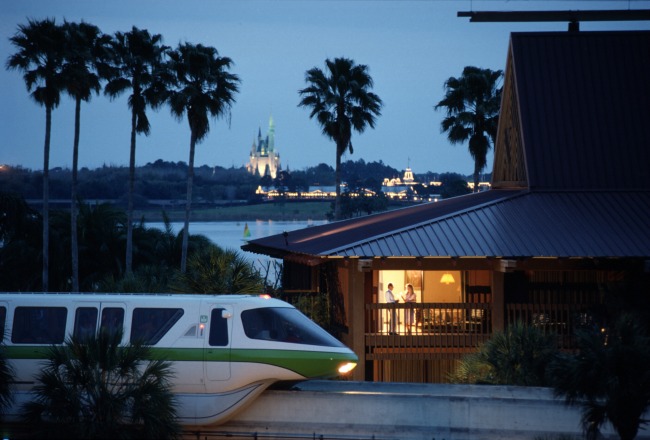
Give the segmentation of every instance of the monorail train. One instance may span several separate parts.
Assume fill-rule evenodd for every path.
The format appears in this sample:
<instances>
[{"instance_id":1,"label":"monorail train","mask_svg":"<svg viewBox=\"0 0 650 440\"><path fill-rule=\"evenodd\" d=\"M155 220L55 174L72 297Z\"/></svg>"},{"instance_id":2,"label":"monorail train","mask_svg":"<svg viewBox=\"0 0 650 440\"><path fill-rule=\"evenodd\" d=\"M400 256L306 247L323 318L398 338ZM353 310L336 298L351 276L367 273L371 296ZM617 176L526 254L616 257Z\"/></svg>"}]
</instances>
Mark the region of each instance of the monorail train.
<instances>
[{"instance_id":1,"label":"monorail train","mask_svg":"<svg viewBox=\"0 0 650 440\"><path fill-rule=\"evenodd\" d=\"M345 374L355 368L358 358L352 351L292 306L282 301L262 296L226 295L76 294L0 293L0 328L4 328L4 342L7 355L17 374L14 390L14 405L5 415L6 421L17 420L19 405L32 399L30 393L51 344L63 344L70 335L81 336L117 326L123 326L123 343L141 341L150 346L153 353L172 363L174 369L173 390L178 403L177 412L180 424L191 426L203 426L222 423L251 402L270 385L279 381L297 381L314 378L330 378Z\"/></svg>"}]
</instances>

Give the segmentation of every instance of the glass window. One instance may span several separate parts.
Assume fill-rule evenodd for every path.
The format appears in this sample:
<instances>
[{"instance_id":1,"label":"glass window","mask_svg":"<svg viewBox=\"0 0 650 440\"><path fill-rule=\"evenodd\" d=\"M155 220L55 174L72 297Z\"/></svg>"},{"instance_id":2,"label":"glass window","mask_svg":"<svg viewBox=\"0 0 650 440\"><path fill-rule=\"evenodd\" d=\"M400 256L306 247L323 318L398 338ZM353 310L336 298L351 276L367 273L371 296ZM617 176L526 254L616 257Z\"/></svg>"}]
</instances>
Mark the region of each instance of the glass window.
<instances>
[{"instance_id":1,"label":"glass window","mask_svg":"<svg viewBox=\"0 0 650 440\"><path fill-rule=\"evenodd\" d=\"M5 332L6 312L6 307L2 306L0 308L0 329L2 332L0 335L0 339L4 339Z\"/></svg>"},{"instance_id":2,"label":"glass window","mask_svg":"<svg viewBox=\"0 0 650 440\"><path fill-rule=\"evenodd\" d=\"M67 313L66 307L17 307L14 312L14 318L12 332L12 343L38 344L59 344L64 342Z\"/></svg>"},{"instance_id":3,"label":"glass window","mask_svg":"<svg viewBox=\"0 0 650 440\"><path fill-rule=\"evenodd\" d=\"M73 334L74 337L81 340L94 337L97 324L98 312L97 308L93 307L80 307L76 309L75 316L75 320Z\"/></svg>"},{"instance_id":4,"label":"glass window","mask_svg":"<svg viewBox=\"0 0 650 440\"><path fill-rule=\"evenodd\" d=\"M268 340L293 343L335 347L342 347L343 344L296 309L290 308L262 308L242 311L242 322L246 336L252 339Z\"/></svg>"},{"instance_id":5,"label":"glass window","mask_svg":"<svg viewBox=\"0 0 650 440\"><path fill-rule=\"evenodd\" d=\"M210 324L209 345L212 346L228 346L228 333L227 318L222 317L224 309L218 308L212 309L211 316Z\"/></svg>"},{"instance_id":6,"label":"glass window","mask_svg":"<svg viewBox=\"0 0 650 440\"><path fill-rule=\"evenodd\" d=\"M154 345L159 342L162 338L184 314L184 310L180 308L134 308L133 315L130 338L132 343L137 341L147 345Z\"/></svg>"},{"instance_id":7,"label":"glass window","mask_svg":"<svg viewBox=\"0 0 650 440\"><path fill-rule=\"evenodd\" d=\"M100 330L102 332L106 331L111 333L123 329L124 315L124 309L115 307L108 307L103 309L102 310L102 314Z\"/></svg>"}]
</instances>

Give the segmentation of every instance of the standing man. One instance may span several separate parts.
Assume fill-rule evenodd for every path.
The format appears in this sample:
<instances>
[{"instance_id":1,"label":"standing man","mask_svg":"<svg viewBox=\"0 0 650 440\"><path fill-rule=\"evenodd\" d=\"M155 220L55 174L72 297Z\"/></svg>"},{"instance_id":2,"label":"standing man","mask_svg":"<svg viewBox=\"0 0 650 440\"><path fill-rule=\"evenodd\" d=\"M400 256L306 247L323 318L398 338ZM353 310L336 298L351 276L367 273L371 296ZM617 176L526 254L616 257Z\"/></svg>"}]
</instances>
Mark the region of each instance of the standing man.
<instances>
[{"instance_id":1,"label":"standing man","mask_svg":"<svg viewBox=\"0 0 650 440\"><path fill-rule=\"evenodd\" d=\"M389 334L393 335L397 334L396 330L397 324L397 316L396 309L392 307L391 312L391 317L389 323ZM393 289L393 284L389 282L388 289L385 293L385 300L387 304L394 304L400 302L395 297L392 291Z\"/></svg>"}]
</instances>

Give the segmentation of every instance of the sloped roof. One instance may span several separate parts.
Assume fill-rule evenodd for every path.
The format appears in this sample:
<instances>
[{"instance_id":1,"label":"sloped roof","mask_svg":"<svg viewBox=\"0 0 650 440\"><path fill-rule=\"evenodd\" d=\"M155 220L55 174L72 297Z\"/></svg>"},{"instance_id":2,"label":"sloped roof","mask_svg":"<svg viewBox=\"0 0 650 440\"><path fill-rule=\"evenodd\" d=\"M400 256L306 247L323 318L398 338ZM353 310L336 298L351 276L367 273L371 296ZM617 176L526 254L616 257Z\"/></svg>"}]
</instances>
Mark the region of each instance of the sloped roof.
<instances>
[{"instance_id":1,"label":"sloped roof","mask_svg":"<svg viewBox=\"0 0 650 440\"><path fill-rule=\"evenodd\" d=\"M650 164L650 51L650 32L571 32L567 33L520 33L512 35L506 69L503 98L495 155L492 190L350 220L333 223L251 241L241 249L280 258L294 254L321 257L492 257L515 258L542 257L582 257L587 258L650 257L650 181L647 168Z\"/></svg>"},{"instance_id":2,"label":"sloped roof","mask_svg":"<svg viewBox=\"0 0 650 440\"><path fill-rule=\"evenodd\" d=\"M650 132L648 128L650 93L650 32L616 32L513 33L511 37L510 52L523 138L523 142L529 189L650 189L650 181L647 176L650 159Z\"/></svg>"}]
</instances>

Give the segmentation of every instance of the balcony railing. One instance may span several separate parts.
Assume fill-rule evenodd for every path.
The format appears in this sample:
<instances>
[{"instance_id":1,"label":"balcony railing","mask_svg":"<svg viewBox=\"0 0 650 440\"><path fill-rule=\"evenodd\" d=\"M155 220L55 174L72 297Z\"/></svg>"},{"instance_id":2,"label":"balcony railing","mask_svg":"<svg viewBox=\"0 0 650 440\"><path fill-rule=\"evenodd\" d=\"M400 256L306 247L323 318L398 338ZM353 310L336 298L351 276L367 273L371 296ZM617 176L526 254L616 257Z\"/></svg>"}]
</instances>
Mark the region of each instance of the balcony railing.
<instances>
[{"instance_id":1,"label":"balcony railing","mask_svg":"<svg viewBox=\"0 0 650 440\"><path fill-rule=\"evenodd\" d=\"M491 322L491 305L486 303L398 303L394 304L366 304L366 333L380 335L424 335L444 333L475 334L490 334L492 329Z\"/></svg>"},{"instance_id":2,"label":"balcony railing","mask_svg":"<svg viewBox=\"0 0 650 440\"><path fill-rule=\"evenodd\" d=\"M588 305L582 304L506 304L506 325L519 321L540 329L546 334L553 334L557 336L557 341L559 348L568 349L573 348L575 331L581 328L598 325L590 312L592 308Z\"/></svg>"}]
</instances>

